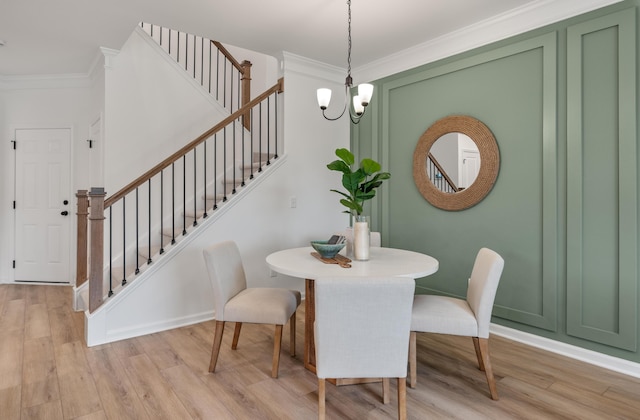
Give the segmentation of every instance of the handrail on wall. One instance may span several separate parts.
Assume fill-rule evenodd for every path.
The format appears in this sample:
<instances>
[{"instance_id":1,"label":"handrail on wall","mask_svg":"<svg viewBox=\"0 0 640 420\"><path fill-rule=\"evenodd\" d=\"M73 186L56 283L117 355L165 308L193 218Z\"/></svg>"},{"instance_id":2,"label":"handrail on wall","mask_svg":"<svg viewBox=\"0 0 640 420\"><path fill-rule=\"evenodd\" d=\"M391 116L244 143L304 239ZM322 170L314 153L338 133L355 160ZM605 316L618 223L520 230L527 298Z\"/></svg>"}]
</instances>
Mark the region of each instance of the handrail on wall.
<instances>
[{"instance_id":1,"label":"handrail on wall","mask_svg":"<svg viewBox=\"0 0 640 420\"><path fill-rule=\"evenodd\" d=\"M429 162L435 166L444 179L447 185L439 185L438 180L434 179L436 174L428 173L431 180L437 187L445 192L458 192L463 190L455 184L451 178L433 155L434 154L429 153L428 156Z\"/></svg>"},{"instance_id":2,"label":"handrail on wall","mask_svg":"<svg viewBox=\"0 0 640 420\"><path fill-rule=\"evenodd\" d=\"M89 192L80 189L77 194L78 204L77 287L85 282L88 274L89 280L89 311L93 312L102 304L105 296L104 287L105 268L108 267L109 297L112 293L112 275L113 220L117 217L112 210L116 204L121 208L122 248L121 255L123 267L122 285L126 283L127 271L125 256L129 247L135 246L135 273L139 273L139 241L145 238L148 242L148 263L152 262L152 231L156 231L156 225L152 226L152 207L162 237L164 220L163 211L167 206L172 219L172 232L175 232L175 214L182 210L182 235L187 234L186 211L193 210L194 218L193 225L197 225L198 211L195 198L199 194L197 180L206 200L208 184L213 184L213 197L217 196L216 185L220 177L225 201L227 192L226 184L232 183L234 194L237 186L245 185L244 171L249 170L253 179L253 171L261 172L263 164L270 165L269 159L278 157L277 147L278 95L284 91L284 81L281 77L276 84L243 106L108 198L103 188L92 188ZM245 139L245 132L236 130L236 123L242 127L248 115L254 115L249 139ZM138 222L139 207L147 207L146 197L139 201L139 189L148 194L148 214L140 216L146 221ZM175 187L172 182L176 176L175 165L181 168L182 185ZM236 180L236 164L240 160L242 168L242 180ZM171 186L163 185L164 173L169 167ZM167 204L162 197L166 189L172 193L171 204ZM126 212L133 212L135 221L125 220ZM213 150L207 151L207 140L213 138ZM182 201L180 209L175 207L176 193ZM164 252L165 239L160 238L160 255ZM188 179L186 168L190 165L194 176ZM127 229L128 224L134 225L135 238ZM126 203L134 202L125 210L125 198L135 193ZM207 217L208 206L205 201L203 217ZM105 227L105 209L109 220L109 226ZM207 164L210 154L213 158L208 170ZM193 207L188 209L186 204L193 200ZM105 249L105 238L108 243L109 249ZM104 257L110 260L105 267ZM175 244L175 233L170 242ZM157 181L152 188L152 178ZM226 174L233 167L231 175ZM227 137L227 131L233 133ZM202 151L196 156L196 150ZM152 189L155 194L152 200Z\"/></svg>"}]
</instances>

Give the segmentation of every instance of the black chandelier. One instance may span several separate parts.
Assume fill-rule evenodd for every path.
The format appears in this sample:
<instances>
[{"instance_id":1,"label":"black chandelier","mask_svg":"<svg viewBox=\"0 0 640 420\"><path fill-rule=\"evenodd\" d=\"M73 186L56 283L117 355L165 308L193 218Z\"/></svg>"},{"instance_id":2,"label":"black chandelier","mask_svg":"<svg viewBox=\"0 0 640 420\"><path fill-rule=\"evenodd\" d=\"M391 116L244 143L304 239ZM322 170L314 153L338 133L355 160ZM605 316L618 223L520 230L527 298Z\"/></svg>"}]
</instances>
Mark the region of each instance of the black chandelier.
<instances>
[{"instance_id":1,"label":"black chandelier","mask_svg":"<svg viewBox=\"0 0 640 420\"><path fill-rule=\"evenodd\" d=\"M365 111L366 106L370 103L373 92L374 85L365 83L358 85L358 94L354 96L352 101L353 105L353 110L350 105L349 91L353 83L351 75L351 0L347 0L348 10L348 44L347 67L347 76L345 82L345 97L343 110L337 117L333 118L326 116L325 111L329 105L331 97L331 89L325 88L321 88L317 90L317 98L319 106L325 119L332 121L337 120L343 116L349 107L349 115L351 120L354 124L358 124Z\"/></svg>"}]
</instances>

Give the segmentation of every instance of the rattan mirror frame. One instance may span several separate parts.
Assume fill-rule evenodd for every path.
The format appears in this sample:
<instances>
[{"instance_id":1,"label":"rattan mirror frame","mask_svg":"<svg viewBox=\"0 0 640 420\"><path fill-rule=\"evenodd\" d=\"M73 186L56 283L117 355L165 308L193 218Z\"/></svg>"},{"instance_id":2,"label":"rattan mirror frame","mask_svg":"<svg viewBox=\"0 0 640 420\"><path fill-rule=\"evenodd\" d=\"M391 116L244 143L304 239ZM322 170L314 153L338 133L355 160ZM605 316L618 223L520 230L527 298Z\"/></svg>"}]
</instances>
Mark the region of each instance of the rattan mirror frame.
<instances>
[{"instance_id":1,"label":"rattan mirror frame","mask_svg":"<svg viewBox=\"0 0 640 420\"><path fill-rule=\"evenodd\" d=\"M500 159L498 146L493 134L485 124L473 117L462 115L451 115L438 120L425 131L420 138L415 149L413 159L413 176L415 184L423 197L434 206L443 210L456 211L467 209L479 203L490 191L495 183L499 171ZM445 193L436 188L428 176L427 169L427 157L432 145L443 135L455 132L465 134L473 140L478 148L480 156L480 169L477 177L471 186L457 193Z\"/></svg>"}]
</instances>

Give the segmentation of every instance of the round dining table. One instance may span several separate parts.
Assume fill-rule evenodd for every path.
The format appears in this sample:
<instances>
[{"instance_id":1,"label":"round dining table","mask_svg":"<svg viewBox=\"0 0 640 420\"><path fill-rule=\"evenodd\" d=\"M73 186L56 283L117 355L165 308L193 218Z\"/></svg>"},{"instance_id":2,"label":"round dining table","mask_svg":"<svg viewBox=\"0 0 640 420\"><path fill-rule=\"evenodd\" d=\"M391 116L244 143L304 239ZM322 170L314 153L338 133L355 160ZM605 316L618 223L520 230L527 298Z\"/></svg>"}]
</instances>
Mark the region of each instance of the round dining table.
<instances>
[{"instance_id":1,"label":"round dining table","mask_svg":"<svg viewBox=\"0 0 640 420\"><path fill-rule=\"evenodd\" d=\"M428 255L412 251L393 248L379 247L371 247L369 261L359 261L351 259L339 254L333 259L322 259L317 255L312 255L315 251L310 247L300 247L274 252L266 257L266 263L274 272L298 278L305 279L305 323L304 346L304 366L315 373L315 351L313 326L315 319L315 292L314 279L329 277L392 277L399 276L403 277L420 278L433 274L438 270L439 264L436 259ZM356 382L343 382L338 384L358 383L362 380Z\"/></svg>"}]
</instances>

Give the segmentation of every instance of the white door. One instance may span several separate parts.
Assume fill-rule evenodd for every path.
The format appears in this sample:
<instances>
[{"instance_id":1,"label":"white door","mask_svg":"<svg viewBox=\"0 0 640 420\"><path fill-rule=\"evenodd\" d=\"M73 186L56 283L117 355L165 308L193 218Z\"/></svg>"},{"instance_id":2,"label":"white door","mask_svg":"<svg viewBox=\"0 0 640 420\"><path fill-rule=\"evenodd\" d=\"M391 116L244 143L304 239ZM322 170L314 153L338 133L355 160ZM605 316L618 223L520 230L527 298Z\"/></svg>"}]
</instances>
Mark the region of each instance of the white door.
<instances>
[{"instance_id":1,"label":"white door","mask_svg":"<svg viewBox=\"0 0 640 420\"><path fill-rule=\"evenodd\" d=\"M70 194L70 152L71 134L70 129L16 129L15 134L16 146L15 163L15 281L52 282L70 282L70 238L73 204Z\"/></svg>"},{"instance_id":2,"label":"white door","mask_svg":"<svg viewBox=\"0 0 640 420\"><path fill-rule=\"evenodd\" d=\"M462 152L462 178L461 187L468 188L475 180L479 172L480 166L480 158L478 150L470 150L464 149Z\"/></svg>"}]
</instances>

